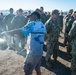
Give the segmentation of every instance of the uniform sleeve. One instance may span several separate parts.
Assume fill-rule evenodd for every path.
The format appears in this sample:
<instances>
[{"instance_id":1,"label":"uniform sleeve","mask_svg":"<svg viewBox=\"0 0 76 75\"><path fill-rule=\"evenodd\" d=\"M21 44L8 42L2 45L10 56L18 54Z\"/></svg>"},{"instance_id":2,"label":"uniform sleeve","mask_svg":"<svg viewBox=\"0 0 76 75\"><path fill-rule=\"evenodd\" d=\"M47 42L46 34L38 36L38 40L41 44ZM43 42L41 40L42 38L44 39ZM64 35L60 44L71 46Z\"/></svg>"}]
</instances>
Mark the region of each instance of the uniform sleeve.
<instances>
[{"instance_id":1,"label":"uniform sleeve","mask_svg":"<svg viewBox=\"0 0 76 75\"><path fill-rule=\"evenodd\" d=\"M68 16L66 19L65 25L66 27L68 20L69 22L69 20Z\"/></svg>"},{"instance_id":2,"label":"uniform sleeve","mask_svg":"<svg viewBox=\"0 0 76 75\"><path fill-rule=\"evenodd\" d=\"M73 20L71 18L67 24L65 32L66 30L66 33L70 33L69 32L72 26L73 22Z\"/></svg>"},{"instance_id":3,"label":"uniform sleeve","mask_svg":"<svg viewBox=\"0 0 76 75\"><path fill-rule=\"evenodd\" d=\"M45 24L46 30L48 34L51 28L50 25L51 27L50 22L50 18Z\"/></svg>"},{"instance_id":4,"label":"uniform sleeve","mask_svg":"<svg viewBox=\"0 0 76 75\"><path fill-rule=\"evenodd\" d=\"M11 30L16 28L17 23L16 19L17 21L16 17L17 19L16 15L11 21Z\"/></svg>"},{"instance_id":5,"label":"uniform sleeve","mask_svg":"<svg viewBox=\"0 0 76 75\"><path fill-rule=\"evenodd\" d=\"M3 19L4 26L5 25L7 25L8 21L8 16L5 16Z\"/></svg>"},{"instance_id":6,"label":"uniform sleeve","mask_svg":"<svg viewBox=\"0 0 76 75\"><path fill-rule=\"evenodd\" d=\"M70 29L69 35L71 39L75 37L76 35L76 21L75 21L72 26L71 31Z\"/></svg>"},{"instance_id":7,"label":"uniform sleeve","mask_svg":"<svg viewBox=\"0 0 76 75\"><path fill-rule=\"evenodd\" d=\"M21 28L20 29L20 30L24 36L26 36L33 31L34 28L33 23L28 23L28 24Z\"/></svg>"}]
</instances>

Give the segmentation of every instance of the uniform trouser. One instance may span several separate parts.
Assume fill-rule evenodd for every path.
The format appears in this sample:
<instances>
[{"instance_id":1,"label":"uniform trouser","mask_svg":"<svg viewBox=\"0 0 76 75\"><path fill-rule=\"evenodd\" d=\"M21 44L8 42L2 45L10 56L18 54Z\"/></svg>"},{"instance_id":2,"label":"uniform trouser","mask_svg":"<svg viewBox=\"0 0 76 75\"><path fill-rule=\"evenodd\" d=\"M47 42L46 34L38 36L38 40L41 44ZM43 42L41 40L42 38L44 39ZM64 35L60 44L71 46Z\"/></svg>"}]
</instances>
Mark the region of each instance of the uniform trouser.
<instances>
[{"instance_id":1,"label":"uniform trouser","mask_svg":"<svg viewBox=\"0 0 76 75\"><path fill-rule=\"evenodd\" d=\"M53 42L49 42L49 44L47 41L47 51L45 59L45 61L50 61L50 58L53 53L53 57L55 61L57 59L57 55L58 51L57 53L59 45L58 42L58 40L57 40Z\"/></svg>"},{"instance_id":2,"label":"uniform trouser","mask_svg":"<svg viewBox=\"0 0 76 75\"><path fill-rule=\"evenodd\" d=\"M72 50L72 46L70 42L69 42L67 46L67 54L69 54L70 55Z\"/></svg>"},{"instance_id":3,"label":"uniform trouser","mask_svg":"<svg viewBox=\"0 0 76 75\"><path fill-rule=\"evenodd\" d=\"M64 45L66 45L68 41L68 34L66 32L64 35Z\"/></svg>"},{"instance_id":4,"label":"uniform trouser","mask_svg":"<svg viewBox=\"0 0 76 75\"><path fill-rule=\"evenodd\" d=\"M72 71L71 75L76 75L76 71Z\"/></svg>"},{"instance_id":5,"label":"uniform trouser","mask_svg":"<svg viewBox=\"0 0 76 75\"><path fill-rule=\"evenodd\" d=\"M63 24L61 24L60 31L64 30L63 29Z\"/></svg>"},{"instance_id":6,"label":"uniform trouser","mask_svg":"<svg viewBox=\"0 0 76 75\"><path fill-rule=\"evenodd\" d=\"M14 35L14 43L16 50L19 50L20 46L20 42L21 43L21 47L23 50L26 42L25 38L22 38L18 35Z\"/></svg>"},{"instance_id":7,"label":"uniform trouser","mask_svg":"<svg viewBox=\"0 0 76 75\"><path fill-rule=\"evenodd\" d=\"M15 36L7 34L5 35L6 39L8 48L9 47L11 47L13 43L13 37ZM6 31L10 31L10 30L7 25L5 28Z\"/></svg>"},{"instance_id":8,"label":"uniform trouser","mask_svg":"<svg viewBox=\"0 0 76 75\"><path fill-rule=\"evenodd\" d=\"M9 35L6 35L6 38L7 44L10 48L13 43L13 36Z\"/></svg>"},{"instance_id":9,"label":"uniform trouser","mask_svg":"<svg viewBox=\"0 0 76 75\"><path fill-rule=\"evenodd\" d=\"M76 41L73 41L72 44L72 56L71 65L72 75L76 75Z\"/></svg>"}]
</instances>

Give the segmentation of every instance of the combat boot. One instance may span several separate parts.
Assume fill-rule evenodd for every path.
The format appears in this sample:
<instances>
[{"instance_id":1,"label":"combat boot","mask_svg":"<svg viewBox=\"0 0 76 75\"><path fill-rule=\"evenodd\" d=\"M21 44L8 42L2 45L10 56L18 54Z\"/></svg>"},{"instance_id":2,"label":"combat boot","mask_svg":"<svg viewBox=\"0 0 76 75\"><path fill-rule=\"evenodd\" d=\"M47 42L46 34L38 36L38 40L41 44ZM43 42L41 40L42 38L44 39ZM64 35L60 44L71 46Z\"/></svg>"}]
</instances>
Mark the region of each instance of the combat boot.
<instances>
[{"instance_id":1,"label":"combat boot","mask_svg":"<svg viewBox=\"0 0 76 75\"><path fill-rule=\"evenodd\" d=\"M47 61L46 63L47 67L48 67L52 68L52 64L51 63Z\"/></svg>"}]
</instances>

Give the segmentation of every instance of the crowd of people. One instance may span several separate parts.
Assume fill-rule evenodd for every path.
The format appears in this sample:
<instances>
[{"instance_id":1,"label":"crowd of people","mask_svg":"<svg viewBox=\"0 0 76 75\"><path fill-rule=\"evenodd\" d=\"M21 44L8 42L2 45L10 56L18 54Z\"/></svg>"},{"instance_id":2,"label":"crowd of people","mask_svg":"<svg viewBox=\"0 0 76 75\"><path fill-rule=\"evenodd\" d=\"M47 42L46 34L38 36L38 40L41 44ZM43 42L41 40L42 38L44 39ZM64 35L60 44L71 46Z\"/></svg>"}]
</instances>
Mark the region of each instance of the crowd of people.
<instances>
[{"instance_id":1,"label":"crowd of people","mask_svg":"<svg viewBox=\"0 0 76 75\"><path fill-rule=\"evenodd\" d=\"M67 55L70 60L71 58L71 65L72 75L76 75L76 51L75 53L76 49L76 44L75 39L76 41L75 37L76 39L76 31L75 33L76 29L76 11L75 11L72 9L70 9L68 15L66 17L65 29L64 38L64 46L67 46Z\"/></svg>"},{"instance_id":2,"label":"crowd of people","mask_svg":"<svg viewBox=\"0 0 76 75\"><path fill-rule=\"evenodd\" d=\"M50 63L51 59L50 60L52 53L53 55L54 60L55 64L57 61L59 46L59 41L60 31L62 34L64 20L66 21L65 24L64 41L64 46L67 46L67 55L68 59L71 59L71 65L72 75L76 75L76 31L75 33L76 29L76 11L75 11L72 9L70 9L67 15L64 15L63 12L59 12L59 10L57 9L53 10L50 14L50 12L44 12L44 8L42 7L39 8L38 8L33 12L29 12L31 11L25 13L24 14L22 9L17 10L16 14L14 16L13 11L14 11L13 8L10 8L9 11L10 13L8 15L4 16L2 15L4 14L0 13L0 31L1 35L5 35L5 37L7 41L7 45L9 48L10 49L17 50L19 52L24 49L26 42L27 40L27 52L26 59L24 63L24 69L25 75L29 75L32 74L33 69L35 68L37 75L41 75L40 67L41 59L43 52L43 50L44 40L46 41L46 46L47 52L45 57L46 65L46 66L51 68L54 66ZM46 36L48 36L48 37L44 39ZM21 43L21 47L20 45ZM4 31L6 32L3 32Z\"/></svg>"}]
</instances>

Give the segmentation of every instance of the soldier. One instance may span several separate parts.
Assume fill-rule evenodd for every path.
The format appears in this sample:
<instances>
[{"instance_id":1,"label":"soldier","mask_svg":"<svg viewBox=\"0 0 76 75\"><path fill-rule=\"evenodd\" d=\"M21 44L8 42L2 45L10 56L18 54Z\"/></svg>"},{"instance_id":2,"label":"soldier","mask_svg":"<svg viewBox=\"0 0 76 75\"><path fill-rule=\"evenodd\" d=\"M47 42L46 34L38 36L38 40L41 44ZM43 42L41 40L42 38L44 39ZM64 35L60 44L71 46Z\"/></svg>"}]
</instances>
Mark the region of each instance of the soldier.
<instances>
[{"instance_id":1,"label":"soldier","mask_svg":"<svg viewBox=\"0 0 76 75\"><path fill-rule=\"evenodd\" d=\"M10 8L9 11L10 13L6 16L5 16L3 21L4 23L5 26L6 24L6 29L7 31L10 30L11 25L11 21L15 15L13 13L14 9L13 11L13 8Z\"/></svg>"},{"instance_id":2,"label":"soldier","mask_svg":"<svg viewBox=\"0 0 76 75\"><path fill-rule=\"evenodd\" d=\"M50 56L53 54L54 61L57 62L57 57L58 43L58 39L60 31L60 28L59 23L57 19L59 14L59 11L57 10L53 10L52 13L52 17L45 23L47 32L48 34L47 45L46 43L47 47L47 51L45 59L46 63L46 64L48 67L52 67L52 65L50 63Z\"/></svg>"},{"instance_id":3,"label":"soldier","mask_svg":"<svg viewBox=\"0 0 76 75\"><path fill-rule=\"evenodd\" d=\"M68 33L69 33L73 23L76 19L76 11L75 11L72 18L71 18L67 24L66 28L65 32L66 30L67 36L68 38ZM68 41L67 50L67 54L68 58L71 58L71 46L70 41Z\"/></svg>"},{"instance_id":4,"label":"soldier","mask_svg":"<svg viewBox=\"0 0 76 75\"><path fill-rule=\"evenodd\" d=\"M47 12L47 21L51 16L50 12Z\"/></svg>"},{"instance_id":5,"label":"soldier","mask_svg":"<svg viewBox=\"0 0 76 75\"><path fill-rule=\"evenodd\" d=\"M23 16L23 11L24 10L20 9L17 11L17 15L15 16L11 22L11 26L12 28L10 29L18 29L24 26L25 24L26 26L26 24L28 20L28 19ZM24 49L25 43L25 38L23 39L21 39L19 35L14 35L14 40L15 48L18 50L20 50L19 45L21 41L21 48Z\"/></svg>"},{"instance_id":6,"label":"soldier","mask_svg":"<svg viewBox=\"0 0 76 75\"><path fill-rule=\"evenodd\" d=\"M40 7L40 13L41 19L40 19L43 24L45 24L46 20L47 22L47 17L44 12L44 8L42 7Z\"/></svg>"},{"instance_id":7,"label":"soldier","mask_svg":"<svg viewBox=\"0 0 76 75\"><path fill-rule=\"evenodd\" d=\"M72 17L73 19L72 15L73 11L69 10L69 12L66 18L65 26L65 30L64 39L64 46L68 45L67 44L67 41L68 37L67 39L68 35L66 32L67 27L66 29L67 25L67 24Z\"/></svg>"},{"instance_id":8,"label":"soldier","mask_svg":"<svg viewBox=\"0 0 76 75\"><path fill-rule=\"evenodd\" d=\"M10 13L4 17L3 21L5 28L6 26L6 31L11 30L11 21L15 15L13 13L14 9L13 11L13 8L10 8L9 11ZM11 36L9 34L7 37L6 35L7 44L9 47L10 49L11 47L10 43L13 42L11 40Z\"/></svg>"},{"instance_id":9,"label":"soldier","mask_svg":"<svg viewBox=\"0 0 76 75\"><path fill-rule=\"evenodd\" d=\"M63 17L63 13L62 10L59 16L60 20L60 30L62 33L63 25L63 21L64 15Z\"/></svg>"},{"instance_id":10,"label":"soldier","mask_svg":"<svg viewBox=\"0 0 76 75\"><path fill-rule=\"evenodd\" d=\"M76 75L76 19L73 24L69 34L70 40L72 47L72 55L71 66L72 74L70 75Z\"/></svg>"},{"instance_id":11,"label":"soldier","mask_svg":"<svg viewBox=\"0 0 76 75\"><path fill-rule=\"evenodd\" d=\"M0 33L4 31L5 31L5 26L3 24L3 19L4 17L3 13L0 13Z\"/></svg>"}]
</instances>

